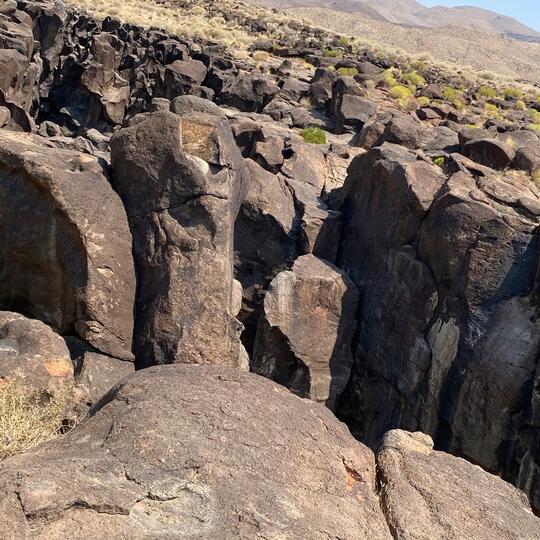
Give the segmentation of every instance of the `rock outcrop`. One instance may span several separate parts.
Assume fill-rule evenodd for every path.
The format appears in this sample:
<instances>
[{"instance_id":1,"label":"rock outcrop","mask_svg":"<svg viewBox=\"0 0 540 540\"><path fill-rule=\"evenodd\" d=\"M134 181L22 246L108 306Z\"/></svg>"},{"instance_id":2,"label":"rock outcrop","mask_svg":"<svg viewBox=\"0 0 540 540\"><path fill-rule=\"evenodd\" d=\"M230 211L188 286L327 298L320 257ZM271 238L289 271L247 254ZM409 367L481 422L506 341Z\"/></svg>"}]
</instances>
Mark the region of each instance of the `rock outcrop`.
<instances>
[{"instance_id":1,"label":"rock outcrop","mask_svg":"<svg viewBox=\"0 0 540 540\"><path fill-rule=\"evenodd\" d=\"M338 414L347 421L359 438L375 447L385 431L396 426L432 434L439 448L457 453L515 482L530 473L536 478L539 456L535 442L539 426L533 412L538 397L533 385L538 364L539 330L536 317L536 275L537 271L539 190L532 182L474 166L475 177L467 171L465 160L459 162L462 169L447 179L437 168L424 162L417 154L386 144L356 159L350 169L344 209L346 220L338 264L350 273L362 296L355 366ZM520 472L523 454L528 455L528 474ZM534 501L538 495L529 476L529 485Z\"/></svg>"},{"instance_id":2,"label":"rock outcrop","mask_svg":"<svg viewBox=\"0 0 540 540\"><path fill-rule=\"evenodd\" d=\"M8 312L0 312L0 385L7 380L15 380L51 395L73 382L74 378L74 367L65 341L49 327L40 321L28 319L18 313Z\"/></svg>"},{"instance_id":3,"label":"rock outcrop","mask_svg":"<svg viewBox=\"0 0 540 540\"><path fill-rule=\"evenodd\" d=\"M267 538L317 539L336 537L351 539L430 538L509 539L538 537L540 520L533 515L524 495L508 484L461 459L432 451L432 443L426 435L393 431L388 434L375 462L374 453L353 438L325 406L298 398L285 389L261 377L224 367L175 365L151 367L127 378L102 398L85 421L66 436L0 463L0 508L3 518L3 538L63 539L84 536L97 540L127 537L137 539L190 537L204 539Z\"/></svg>"},{"instance_id":4,"label":"rock outcrop","mask_svg":"<svg viewBox=\"0 0 540 540\"><path fill-rule=\"evenodd\" d=\"M522 539L538 537L540 520L534 516L524 494L509 484L460 458L433 450L433 441L424 434L395 430L387 433L377 455L377 464L381 489L380 495L381 505L394 538L417 539L452 538L483 539Z\"/></svg>"},{"instance_id":5,"label":"rock outcrop","mask_svg":"<svg viewBox=\"0 0 540 540\"><path fill-rule=\"evenodd\" d=\"M131 238L124 208L104 174L101 162L94 157L74 151L55 149L53 144L40 137L4 130L0 130L0 139L0 307L7 310L18 311L49 324L63 334L74 334L106 354L127 360L133 360L131 350L135 281L131 251Z\"/></svg>"},{"instance_id":6,"label":"rock outcrop","mask_svg":"<svg viewBox=\"0 0 540 540\"><path fill-rule=\"evenodd\" d=\"M351 346L355 330L355 318L358 302L358 293L355 286L344 273L331 264L312 255L305 255L296 260L291 271L283 271L274 278L264 299L263 319L259 325L252 363L253 370L282 384L298 394L326 404L330 409L334 410L340 396L348 381L353 360Z\"/></svg>"},{"instance_id":7,"label":"rock outcrop","mask_svg":"<svg viewBox=\"0 0 540 540\"><path fill-rule=\"evenodd\" d=\"M133 236L133 247L138 280L134 347L141 366L176 362L207 363L247 367L247 360L239 336L242 327L232 310L233 264L233 228L239 206L242 186L243 162L227 121L215 116L202 113L192 113L181 116L167 112L157 112L134 119L132 126L119 131L111 140L111 157L115 187L125 204Z\"/></svg>"},{"instance_id":8,"label":"rock outcrop","mask_svg":"<svg viewBox=\"0 0 540 540\"><path fill-rule=\"evenodd\" d=\"M0 464L0 503L3 539L36 538L58 539L88 536L96 540L127 537L137 539L189 537L205 539L268 538L320 539L336 536L354 540L391 538L375 492L375 461L371 451L351 437L348 431L324 406L296 397L282 387L260 377L221 367L174 365L148 368L130 377L102 399L87 420L63 438Z\"/></svg>"},{"instance_id":9,"label":"rock outcrop","mask_svg":"<svg viewBox=\"0 0 540 540\"><path fill-rule=\"evenodd\" d=\"M28 383L42 388L50 383L42 368L54 352L67 361L64 338L75 369L67 375L84 394L88 407L127 373L156 364L195 363L254 369L333 409L359 440L375 449L388 429L421 430L434 438L436 448L467 458L524 490L540 510L540 433L538 291L538 233L540 222L538 103L516 88L488 100L474 83L458 93L456 77L426 64L414 72L399 59L389 62L368 51L356 52L341 36L297 22L256 17L241 3L206 0L203 13L226 27L260 37L243 55L214 40L174 35L107 17L104 21L56 1L7 0L0 7L0 308L16 318L2 327L11 346L0 360L0 377L11 377L26 361ZM288 465L307 451L329 453L322 462L306 461L312 477L284 468L298 486L310 485L311 506L295 507L280 493L285 483L259 490L247 515L227 503L216 506L212 493L224 493L231 477L214 476L197 492L185 478L170 489L154 479L170 466L158 465L142 480L132 470L149 471L141 461L131 462L102 455L88 477L65 442L25 457L43 491L27 488L8 520L55 535L83 531L88 515L95 519L97 534L125 534L123 527L144 523L146 538L170 527L200 530L219 522L217 537L252 534L326 537L387 536L372 490L372 466L352 472L344 486L364 504L352 509L335 477L317 476L339 453L331 443L310 442L311 424L291 424L297 434ZM512 525L495 529L503 538L518 530L515 493L497 482L477 479L482 488L509 495L510 507L496 505ZM102 433L106 405L78 431L88 448L111 442ZM261 446L282 437L269 416L275 408L269 397L247 425L247 438L260 425L272 426ZM57 489L68 489L64 504L48 487L50 478L34 458L70 466L85 495L59 464ZM198 392L190 387L178 395L172 382L155 394L175 406ZM483 538L448 510L452 534ZM392 527L413 538L401 501ZM162 0L167 9L191 12L196 0ZM201 434L186 459L206 450L222 455ZM333 509L317 500L319 485L342 501ZM445 518L417 514L434 536ZM145 448L151 429L132 424L139 448ZM160 380L189 372L180 367L158 372ZM39 329L51 350L38 359L30 351L47 348L37 336ZM306 414L290 409L277 424L289 422ZM225 439L230 417L214 417ZM166 438L186 435L160 423ZM464 500L477 501L478 492L464 486ZM236 388L259 379L237 374ZM298 531L292 523L300 508L305 514ZM191 509L207 504L208 521ZM110 396L120 418L126 405ZM237 502L248 484L236 485ZM139 407L155 407L149 395ZM262 521L253 509L268 508ZM347 440L364 457L367 449ZM265 464L260 453L248 463ZM153 463L160 443L152 440ZM279 397L275 385L260 383Z\"/></svg>"}]
</instances>

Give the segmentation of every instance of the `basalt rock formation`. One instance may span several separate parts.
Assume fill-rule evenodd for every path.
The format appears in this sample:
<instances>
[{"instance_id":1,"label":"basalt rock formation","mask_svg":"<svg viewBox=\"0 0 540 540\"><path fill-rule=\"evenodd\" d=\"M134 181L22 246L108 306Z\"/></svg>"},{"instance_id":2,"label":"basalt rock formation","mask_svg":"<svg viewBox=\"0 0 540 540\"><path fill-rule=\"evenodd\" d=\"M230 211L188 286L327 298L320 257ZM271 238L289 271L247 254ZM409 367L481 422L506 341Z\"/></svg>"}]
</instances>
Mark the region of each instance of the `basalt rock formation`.
<instances>
[{"instance_id":1,"label":"basalt rock formation","mask_svg":"<svg viewBox=\"0 0 540 540\"><path fill-rule=\"evenodd\" d=\"M202 113L191 113L181 116L164 110L142 118L134 117L132 126L119 131L111 140L111 162L114 172L113 185L120 194L126 207L133 236L133 249L138 279L134 349L136 354L148 365L177 362L211 363L217 360L224 365L240 366L248 364L239 337L241 327L231 310L233 271L233 228L238 210L243 181L243 161L228 124L220 118Z\"/></svg>"},{"instance_id":2,"label":"basalt rock formation","mask_svg":"<svg viewBox=\"0 0 540 540\"><path fill-rule=\"evenodd\" d=\"M324 406L295 396L284 388L255 375L221 367L176 365L147 368L128 378L105 395L82 424L64 437L0 464L0 503L4 539L29 538L57 539L87 536L96 539L127 537L137 539L190 537L196 539L270 538L319 539L335 536L351 539L391 539L396 531L403 538L535 538L540 520L534 516L520 491L465 461L432 450L428 436L391 431L377 457L378 473L373 452L352 438L346 427ZM377 489L377 474L383 486L380 507Z\"/></svg>"},{"instance_id":3,"label":"basalt rock formation","mask_svg":"<svg viewBox=\"0 0 540 540\"><path fill-rule=\"evenodd\" d=\"M131 347L133 320L132 311L135 281L131 251L131 240L124 207L105 176L102 163L96 157L75 151L60 149L42 137L3 130L0 134L0 239L2 246L0 257L0 303L4 309L19 311L44 321L65 334L77 335L104 353L132 361Z\"/></svg>"},{"instance_id":4,"label":"basalt rock formation","mask_svg":"<svg viewBox=\"0 0 540 540\"><path fill-rule=\"evenodd\" d=\"M0 502L7 538L63 538L95 531L95 537L164 538L334 538L532 538L540 536L540 525L515 485L528 495L534 510L540 511L540 330L538 320L539 138L529 126L534 114L505 99L506 121L486 118L472 91L463 95L467 111L444 102L441 75L426 71L426 83L410 111L391 98L382 62L368 53L358 56L328 33L298 25L294 39L255 47L272 53L263 61L239 57L220 43L175 36L108 18L103 21L61 3L7 0L0 9L0 371L0 377L18 376L42 388L58 376L57 361L71 383L82 389L91 416L67 436L0 464ZM261 22L245 16L238 23L262 35ZM342 58L324 53L330 45ZM244 373L249 369L275 381ZM113 384L139 370L108 393Z\"/></svg>"},{"instance_id":5,"label":"basalt rock formation","mask_svg":"<svg viewBox=\"0 0 540 540\"><path fill-rule=\"evenodd\" d=\"M283 384L298 394L326 404L330 409L334 409L349 378L353 359L351 347L351 342L356 329L355 318L358 302L358 293L356 287L345 274L331 264L312 255L305 255L296 260L291 270L280 272L270 285L264 300L263 319L260 324L253 356L253 371Z\"/></svg>"}]
</instances>

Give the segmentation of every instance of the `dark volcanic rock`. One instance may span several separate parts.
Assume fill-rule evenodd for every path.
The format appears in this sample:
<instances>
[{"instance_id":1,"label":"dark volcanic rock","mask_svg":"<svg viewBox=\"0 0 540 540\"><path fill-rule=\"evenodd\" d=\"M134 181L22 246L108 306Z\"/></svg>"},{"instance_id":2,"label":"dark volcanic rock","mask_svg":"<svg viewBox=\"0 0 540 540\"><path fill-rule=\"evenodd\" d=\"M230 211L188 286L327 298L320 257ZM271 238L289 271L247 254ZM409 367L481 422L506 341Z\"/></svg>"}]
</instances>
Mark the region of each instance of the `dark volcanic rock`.
<instances>
[{"instance_id":1,"label":"dark volcanic rock","mask_svg":"<svg viewBox=\"0 0 540 540\"><path fill-rule=\"evenodd\" d=\"M249 158L246 162L246 192L235 225L235 236L234 243L236 259L236 275L243 287L244 297L244 312L242 316L242 322L249 326L248 319L260 301L259 294L276 274L289 266L297 255L298 228L297 215L293 194L282 176L269 173Z\"/></svg>"},{"instance_id":2,"label":"dark volcanic rock","mask_svg":"<svg viewBox=\"0 0 540 540\"><path fill-rule=\"evenodd\" d=\"M197 60L176 60L165 68L164 76L165 96L170 99L188 93L193 86L200 86L206 77L207 69L203 63Z\"/></svg>"},{"instance_id":3,"label":"dark volcanic rock","mask_svg":"<svg viewBox=\"0 0 540 540\"><path fill-rule=\"evenodd\" d=\"M517 150L512 166L519 169L526 171L532 174L536 171L540 170L540 141L536 146L525 146Z\"/></svg>"},{"instance_id":4,"label":"dark volcanic rock","mask_svg":"<svg viewBox=\"0 0 540 540\"><path fill-rule=\"evenodd\" d=\"M355 286L344 273L329 263L309 254L297 259L291 271L283 271L274 278L264 300L263 320L259 326L252 365L253 371L277 381L300 395L326 404L329 408L334 409L349 377L352 361L351 343L356 327L355 316L358 300L358 293Z\"/></svg>"},{"instance_id":5,"label":"dark volcanic rock","mask_svg":"<svg viewBox=\"0 0 540 540\"><path fill-rule=\"evenodd\" d=\"M331 113L336 119L336 133L343 133L346 128L356 130L360 130L363 126L377 111L377 105L371 100L364 97L365 93L352 77L340 77L333 86L332 91Z\"/></svg>"},{"instance_id":6,"label":"dark volcanic rock","mask_svg":"<svg viewBox=\"0 0 540 540\"><path fill-rule=\"evenodd\" d=\"M416 121L409 115L398 115L393 118L386 126L384 131L381 137L377 143L379 145L385 142L389 143L398 144L413 150L419 147L422 133L422 127L420 123Z\"/></svg>"},{"instance_id":7,"label":"dark volcanic rock","mask_svg":"<svg viewBox=\"0 0 540 540\"><path fill-rule=\"evenodd\" d=\"M233 228L240 202L243 160L235 144L228 122L213 115L193 113L181 117L173 113L161 112L141 117L134 125L119 132L111 139L112 163L115 187L124 201L134 239L134 251L138 280L134 348L141 365L178 362L203 363L216 363L234 366L246 366L245 352L239 341L240 325L231 312L233 269Z\"/></svg>"},{"instance_id":8,"label":"dark volcanic rock","mask_svg":"<svg viewBox=\"0 0 540 540\"><path fill-rule=\"evenodd\" d=\"M511 163L515 156L515 152L510 147L503 143L494 139L475 139L466 143L462 149L463 154L476 162L496 170L502 170L508 167Z\"/></svg>"},{"instance_id":9,"label":"dark volcanic rock","mask_svg":"<svg viewBox=\"0 0 540 540\"><path fill-rule=\"evenodd\" d=\"M513 539L537 538L540 534L540 520L534 516L524 495L509 484L460 458L434 451L432 439L421 433L410 433L394 430L385 435L383 444L377 454L377 466L380 473L381 491L381 506L394 537L406 539L465 538L472 540Z\"/></svg>"},{"instance_id":10,"label":"dark volcanic rock","mask_svg":"<svg viewBox=\"0 0 540 540\"><path fill-rule=\"evenodd\" d=\"M105 177L97 159L88 155L53 148L40 137L1 130L0 135L0 270L0 305L4 309L19 311L46 322L64 334L75 333L97 349L117 358L132 359L131 348L135 281L131 251L131 239L124 208Z\"/></svg>"},{"instance_id":11,"label":"dark volcanic rock","mask_svg":"<svg viewBox=\"0 0 540 540\"><path fill-rule=\"evenodd\" d=\"M237 77L233 77L224 87L221 93L221 98L224 104L242 111L253 112L261 112L281 89L271 80L263 75L255 74L243 74Z\"/></svg>"},{"instance_id":12,"label":"dark volcanic rock","mask_svg":"<svg viewBox=\"0 0 540 540\"><path fill-rule=\"evenodd\" d=\"M0 507L4 539L24 538L59 539L89 536L94 539L121 538L135 539L180 538L223 540L264 536L268 538L321 539L331 535L352 540L391 538L375 492L375 464L372 452L351 437L348 431L324 406L291 395L286 389L255 375L212 366L158 366L136 373L110 392L79 427L63 438L0 464Z\"/></svg>"},{"instance_id":13,"label":"dark volcanic rock","mask_svg":"<svg viewBox=\"0 0 540 540\"><path fill-rule=\"evenodd\" d=\"M0 312L0 385L7 379L16 379L24 384L46 392L52 394L73 381L74 375L74 368L65 341L49 327L40 321L28 319L18 313L6 312ZM123 364L133 365L129 363L117 360Z\"/></svg>"},{"instance_id":14,"label":"dark volcanic rock","mask_svg":"<svg viewBox=\"0 0 540 540\"><path fill-rule=\"evenodd\" d=\"M540 426L533 411L538 398L533 386L538 367L539 327L535 314L540 191L530 180L512 175L507 177L479 165L474 179L465 168L446 179L438 168L419 159L418 155L387 144L353 160L345 187L345 226L338 264L349 273L360 290L361 302L356 358L350 382L341 400L338 412L361 439L376 447L384 431L396 426L433 435L440 448L462 455L511 481L527 487L533 501L539 500L535 484L540 456L535 440Z\"/></svg>"}]
</instances>

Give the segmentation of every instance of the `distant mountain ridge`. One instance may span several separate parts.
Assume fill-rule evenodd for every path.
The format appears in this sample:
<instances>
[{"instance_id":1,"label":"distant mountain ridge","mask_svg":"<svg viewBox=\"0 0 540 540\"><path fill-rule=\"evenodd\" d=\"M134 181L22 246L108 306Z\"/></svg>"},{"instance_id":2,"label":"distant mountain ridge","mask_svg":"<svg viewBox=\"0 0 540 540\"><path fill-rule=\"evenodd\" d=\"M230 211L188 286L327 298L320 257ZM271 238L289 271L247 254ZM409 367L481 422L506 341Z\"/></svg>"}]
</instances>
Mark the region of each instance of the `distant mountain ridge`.
<instances>
[{"instance_id":1,"label":"distant mountain ridge","mask_svg":"<svg viewBox=\"0 0 540 540\"><path fill-rule=\"evenodd\" d=\"M499 14L489 10L469 6L449 7L437 6L429 8L413 0L386 0L382 2L376 0L248 0L252 3L267 7L286 8L324 8L338 11L355 13L370 17L374 19L401 25L432 28L447 26L476 27L485 31L508 35L514 38L535 41L540 38L540 33L511 17Z\"/></svg>"}]
</instances>

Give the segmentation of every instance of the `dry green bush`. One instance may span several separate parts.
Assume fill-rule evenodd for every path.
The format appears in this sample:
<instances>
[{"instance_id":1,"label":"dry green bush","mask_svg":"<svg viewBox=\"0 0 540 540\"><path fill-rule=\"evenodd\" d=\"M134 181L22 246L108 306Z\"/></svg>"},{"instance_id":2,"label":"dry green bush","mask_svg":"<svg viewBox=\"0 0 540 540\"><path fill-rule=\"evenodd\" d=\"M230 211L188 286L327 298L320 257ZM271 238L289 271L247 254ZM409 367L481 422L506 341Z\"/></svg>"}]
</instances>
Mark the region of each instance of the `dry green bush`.
<instances>
[{"instance_id":1,"label":"dry green bush","mask_svg":"<svg viewBox=\"0 0 540 540\"><path fill-rule=\"evenodd\" d=\"M349 67L341 67L337 69L338 73L343 76L349 76L353 77L359 74L359 72L357 68L353 67L347 68Z\"/></svg>"},{"instance_id":2,"label":"dry green bush","mask_svg":"<svg viewBox=\"0 0 540 540\"><path fill-rule=\"evenodd\" d=\"M496 97L497 95L497 91L495 88L488 86L481 86L477 91L477 97L482 98L487 98L492 99Z\"/></svg>"},{"instance_id":3,"label":"dry green bush","mask_svg":"<svg viewBox=\"0 0 540 540\"><path fill-rule=\"evenodd\" d=\"M406 99L410 98L414 95L413 94L410 89L406 87L401 85L396 85L398 86L394 86L391 90L391 96L395 99Z\"/></svg>"},{"instance_id":4,"label":"dry green bush","mask_svg":"<svg viewBox=\"0 0 540 540\"><path fill-rule=\"evenodd\" d=\"M423 76L420 75L415 71L414 70L407 73L403 74L402 78L403 82L408 83L413 86L415 87L424 86L427 84L426 81Z\"/></svg>"},{"instance_id":5,"label":"dry green bush","mask_svg":"<svg viewBox=\"0 0 540 540\"><path fill-rule=\"evenodd\" d=\"M14 380L4 381L0 385L0 460L29 449L39 444L52 439L60 434L68 414L69 406L73 396L73 388L69 386L60 390L51 398L43 392Z\"/></svg>"},{"instance_id":6,"label":"dry green bush","mask_svg":"<svg viewBox=\"0 0 540 540\"><path fill-rule=\"evenodd\" d=\"M252 56L253 60L257 62L265 62L269 60L269 53L265 51L262 51L258 50L254 52Z\"/></svg>"}]
</instances>

